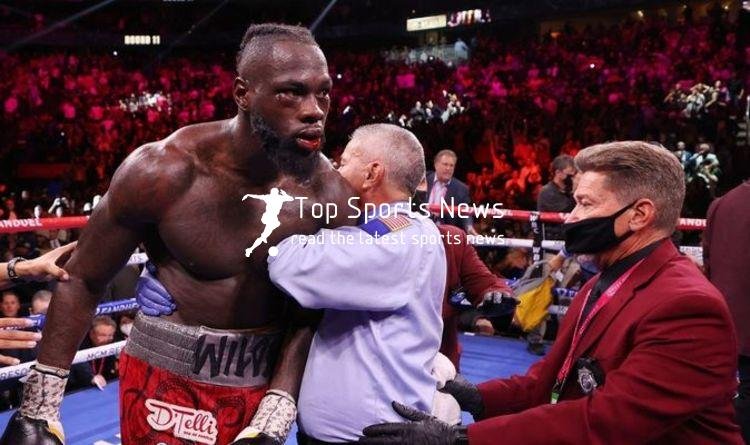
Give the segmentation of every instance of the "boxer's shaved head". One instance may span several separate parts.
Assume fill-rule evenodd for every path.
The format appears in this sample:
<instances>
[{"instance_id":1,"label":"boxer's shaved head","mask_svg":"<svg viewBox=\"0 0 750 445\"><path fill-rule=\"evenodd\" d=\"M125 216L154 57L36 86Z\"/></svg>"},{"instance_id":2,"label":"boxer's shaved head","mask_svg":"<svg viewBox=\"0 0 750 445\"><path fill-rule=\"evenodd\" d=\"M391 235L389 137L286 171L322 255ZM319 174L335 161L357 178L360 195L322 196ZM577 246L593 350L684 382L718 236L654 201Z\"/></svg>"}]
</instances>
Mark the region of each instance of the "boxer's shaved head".
<instances>
[{"instance_id":1,"label":"boxer's shaved head","mask_svg":"<svg viewBox=\"0 0 750 445\"><path fill-rule=\"evenodd\" d=\"M281 169L296 175L303 175L314 166L324 142L324 125L330 106L330 92L332 84L326 59L309 30L301 27L277 24L250 25L242 41L236 58L238 75L234 82L234 98L252 133L260 138L262 148Z\"/></svg>"},{"instance_id":2,"label":"boxer's shaved head","mask_svg":"<svg viewBox=\"0 0 750 445\"><path fill-rule=\"evenodd\" d=\"M249 75L254 64L262 60L267 54L273 43L280 41L288 41L315 46L319 46L307 28L281 24L267 23L261 24L251 25L247 30L241 42L239 50L236 56L236 71L242 75Z\"/></svg>"}]
</instances>

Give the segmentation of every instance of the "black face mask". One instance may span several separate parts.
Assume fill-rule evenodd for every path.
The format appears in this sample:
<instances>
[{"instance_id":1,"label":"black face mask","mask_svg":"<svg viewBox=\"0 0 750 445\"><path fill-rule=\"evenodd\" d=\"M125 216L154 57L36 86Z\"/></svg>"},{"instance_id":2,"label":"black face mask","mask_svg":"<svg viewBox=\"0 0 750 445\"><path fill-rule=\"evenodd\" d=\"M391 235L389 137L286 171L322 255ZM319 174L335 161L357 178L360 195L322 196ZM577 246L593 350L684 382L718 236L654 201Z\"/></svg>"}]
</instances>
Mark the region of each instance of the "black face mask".
<instances>
[{"instance_id":1,"label":"black face mask","mask_svg":"<svg viewBox=\"0 0 750 445\"><path fill-rule=\"evenodd\" d=\"M618 217L635 204L635 201L611 215L607 216L590 218L571 223L563 224L562 228L565 241L565 248L567 252L574 254L596 254L607 250L617 245L630 236L633 232L629 230L623 235L619 237L615 234L615 221Z\"/></svg>"}]
</instances>

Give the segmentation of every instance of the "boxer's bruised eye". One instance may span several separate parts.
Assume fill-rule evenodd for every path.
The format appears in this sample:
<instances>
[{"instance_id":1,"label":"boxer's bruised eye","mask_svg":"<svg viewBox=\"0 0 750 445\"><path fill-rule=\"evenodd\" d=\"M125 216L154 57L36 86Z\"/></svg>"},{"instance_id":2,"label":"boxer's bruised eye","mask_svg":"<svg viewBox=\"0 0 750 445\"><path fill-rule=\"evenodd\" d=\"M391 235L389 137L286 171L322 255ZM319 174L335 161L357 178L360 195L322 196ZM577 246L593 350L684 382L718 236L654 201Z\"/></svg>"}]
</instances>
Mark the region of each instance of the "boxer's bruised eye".
<instances>
[{"instance_id":1,"label":"boxer's bruised eye","mask_svg":"<svg viewBox=\"0 0 750 445\"><path fill-rule=\"evenodd\" d=\"M307 89L304 85L297 83L290 83L292 84L283 85L276 89L276 93L291 95L303 96L307 93Z\"/></svg>"}]
</instances>

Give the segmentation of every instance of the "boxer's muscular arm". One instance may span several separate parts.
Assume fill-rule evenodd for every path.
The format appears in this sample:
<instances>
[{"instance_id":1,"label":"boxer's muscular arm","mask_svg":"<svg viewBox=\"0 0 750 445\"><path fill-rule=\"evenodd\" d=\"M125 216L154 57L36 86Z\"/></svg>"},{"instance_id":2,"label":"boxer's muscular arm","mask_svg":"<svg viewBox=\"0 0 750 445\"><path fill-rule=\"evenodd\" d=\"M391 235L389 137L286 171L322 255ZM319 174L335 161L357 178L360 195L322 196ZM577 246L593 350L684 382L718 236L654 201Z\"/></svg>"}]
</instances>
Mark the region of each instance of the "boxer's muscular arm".
<instances>
[{"instance_id":1,"label":"boxer's muscular arm","mask_svg":"<svg viewBox=\"0 0 750 445\"><path fill-rule=\"evenodd\" d=\"M278 363L269 386L269 390L262 399L249 425L241 431L231 444L236 445L265 444L278 445L285 443L297 414L296 405L308 354L315 330L312 324L305 325L298 320L299 316L305 314L297 308L290 311L293 317L288 330Z\"/></svg>"},{"instance_id":2,"label":"boxer's muscular arm","mask_svg":"<svg viewBox=\"0 0 750 445\"><path fill-rule=\"evenodd\" d=\"M68 368L79 345L89 328L97 303L101 298L107 284L124 265L129 256L141 241L149 227L153 228L163 210L169 203L174 201L175 191L184 190L184 182L191 180L189 165L176 150L155 145L147 145L133 152L118 169L113 178L109 190L97 206L80 238L77 248L66 267L70 277L70 281L57 284L50 307L38 358L39 363L64 369Z\"/></svg>"},{"instance_id":3,"label":"boxer's muscular arm","mask_svg":"<svg viewBox=\"0 0 750 445\"><path fill-rule=\"evenodd\" d=\"M323 312L304 309L295 301L289 301L291 306L287 313L290 318L289 327L281 354L267 393L262 400L249 426L240 433L232 444L243 445L254 443L267 443L280 444L285 443L293 422L296 417L296 403L299 393L309 351L318 321ZM319 202L334 203L338 206L337 218L329 222L332 228L354 223L354 219L345 218L350 209L347 205L347 200L352 194L352 190L339 174L333 169L328 161L324 159L321 168L317 173L317 186L313 190Z\"/></svg>"},{"instance_id":4,"label":"boxer's muscular arm","mask_svg":"<svg viewBox=\"0 0 750 445\"><path fill-rule=\"evenodd\" d=\"M281 390L291 395L296 400L298 397L307 358L315 331L315 325L308 325L296 324L290 327L281 355L272 379L269 388Z\"/></svg>"}]
</instances>

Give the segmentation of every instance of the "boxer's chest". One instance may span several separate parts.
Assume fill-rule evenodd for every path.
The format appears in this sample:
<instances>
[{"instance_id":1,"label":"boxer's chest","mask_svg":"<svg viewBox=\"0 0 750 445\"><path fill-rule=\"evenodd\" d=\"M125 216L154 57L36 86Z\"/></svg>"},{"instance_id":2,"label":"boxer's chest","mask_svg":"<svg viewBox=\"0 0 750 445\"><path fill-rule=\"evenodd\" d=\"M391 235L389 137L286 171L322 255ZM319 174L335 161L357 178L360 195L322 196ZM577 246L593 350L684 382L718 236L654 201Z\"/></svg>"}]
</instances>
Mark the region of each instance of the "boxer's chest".
<instances>
[{"instance_id":1,"label":"boxer's chest","mask_svg":"<svg viewBox=\"0 0 750 445\"><path fill-rule=\"evenodd\" d=\"M326 221L311 210L325 207L312 188L287 179L265 186L254 186L238 181L224 181L208 178L199 178L185 196L179 198L169 210L159 226L159 234L171 256L189 270L200 271L201 276L219 278L236 277L247 274L256 275L259 270L265 270L268 249L292 234L310 234L318 230Z\"/></svg>"}]
</instances>

